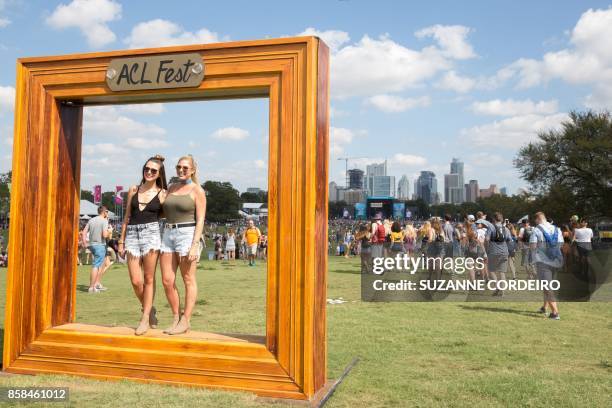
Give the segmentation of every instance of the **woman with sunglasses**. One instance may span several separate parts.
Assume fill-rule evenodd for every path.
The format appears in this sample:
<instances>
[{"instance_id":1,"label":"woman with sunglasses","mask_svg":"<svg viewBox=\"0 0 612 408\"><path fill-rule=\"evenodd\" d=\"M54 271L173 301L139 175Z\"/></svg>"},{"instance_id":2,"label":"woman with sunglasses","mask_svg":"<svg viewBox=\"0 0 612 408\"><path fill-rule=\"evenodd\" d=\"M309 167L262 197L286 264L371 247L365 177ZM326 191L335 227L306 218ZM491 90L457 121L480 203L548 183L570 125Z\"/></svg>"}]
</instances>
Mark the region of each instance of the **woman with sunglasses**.
<instances>
[{"instance_id":1,"label":"woman with sunglasses","mask_svg":"<svg viewBox=\"0 0 612 408\"><path fill-rule=\"evenodd\" d=\"M157 155L148 159L142 170L142 178L139 186L132 186L128 193L126 210L118 249L122 258L127 251L128 259L127 263L131 282L136 295L142 306L142 316L139 324L135 331L135 335L144 335L150 327L156 328L157 324L156 310L153 306L153 301L155 289L155 273L161 245L161 236L159 222L162 212L162 204L164 200L167 188L163 156Z\"/></svg>"},{"instance_id":2,"label":"woman with sunglasses","mask_svg":"<svg viewBox=\"0 0 612 408\"><path fill-rule=\"evenodd\" d=\"M201 251L200 242L204 225L206 206L206 199L204 191L197 181L197 168L192 156L188 155L179 159L176 168L178 181L170 185L163 206L166 222L161 248L161 270L164 289L173 314L173 322L164 332L171 335L186 333L190 328L190 319L195 305L197 294L197 287L195 271L198 258ZM184 315L180 316L180 302L179 295L176 285L176 273L179 268L181 273L185 287Z\"/></svg>"}]
</instances>

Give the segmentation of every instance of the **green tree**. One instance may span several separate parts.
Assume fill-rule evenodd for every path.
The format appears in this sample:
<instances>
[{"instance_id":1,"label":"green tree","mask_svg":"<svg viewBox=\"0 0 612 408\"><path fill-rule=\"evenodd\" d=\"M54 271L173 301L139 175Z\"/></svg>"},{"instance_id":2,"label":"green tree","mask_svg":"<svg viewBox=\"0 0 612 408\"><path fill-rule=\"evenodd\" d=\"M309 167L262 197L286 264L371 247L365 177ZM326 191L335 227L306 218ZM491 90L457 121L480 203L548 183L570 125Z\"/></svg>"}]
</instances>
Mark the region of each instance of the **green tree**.
<instances>
[{"instance_id":1,"label":"green tree","mask_svg":"<svg viewBox=\"0 0 612 408\"><path fill-rule=\"evenodd\" d=\"M344 208L349 209L350 206L344 201L337 201L335 202L329 202L329 215L328 213L329 218L336 218L341 217L343 216L343 212Z\"/></svg>"},{"instance_id":2,"label":"green tree","mask_svg":"<svg viewBox=\"0 0 612 408\"><path fill-rule=\"evenodd\" d=\"M598 113L591 111L584 112L570 112L570 119L562 124L562 129L538 133L538 140L522 147L514 161L515 166L521 174L522 178L529 182L536 193L543 197L552 192L564 192L560 199L574 203L573 208L563 210L568 213L558 215L566 218L572 211L588 217L612 214L612 118L609 112Z\"/></svg>"},{"instance_id":3,"label":"green tree","mask_svg":"<svg viewBox=\"0 0 612 408\"><path fill-rule=\"evenodd\" d=\"M207 201L206 220L216 222L223 222L239 218L238 212L241 207L241 201L239 191L234 188L230 182L206 181L202 186L206 193Z\"/></svg>"}]
</instances>

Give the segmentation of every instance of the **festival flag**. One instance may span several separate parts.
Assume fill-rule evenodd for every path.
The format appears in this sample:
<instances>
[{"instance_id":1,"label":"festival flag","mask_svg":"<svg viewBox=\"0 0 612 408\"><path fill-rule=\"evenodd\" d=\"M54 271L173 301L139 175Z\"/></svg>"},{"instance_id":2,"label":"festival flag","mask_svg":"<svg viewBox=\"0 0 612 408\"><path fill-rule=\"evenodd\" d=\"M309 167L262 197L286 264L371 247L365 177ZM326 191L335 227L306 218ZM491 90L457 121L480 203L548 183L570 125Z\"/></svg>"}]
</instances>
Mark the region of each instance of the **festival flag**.
<instances>
[{"instance_id":1,"label":"festival flag","mask_svg":"<svg viewBox=\"0 0 612 408\"><path fill-rule=\"evenodd\" d=\"M122 205L122 198L121 193L123 190L123 186L116 186L115 200L115 204L118 205Z\"/></svg>"},{"instance_id":2,"label":"festival flag","mask_svg":"<svg viewBox=\"0 0 612 408\"><path fill-rule=\"evenodd\" d=\"M94 188L93 196L94 200L94 204L99 205L101 202L102 194L101 189L101 185L95 185Z\"/></svg>"}]
</instances>

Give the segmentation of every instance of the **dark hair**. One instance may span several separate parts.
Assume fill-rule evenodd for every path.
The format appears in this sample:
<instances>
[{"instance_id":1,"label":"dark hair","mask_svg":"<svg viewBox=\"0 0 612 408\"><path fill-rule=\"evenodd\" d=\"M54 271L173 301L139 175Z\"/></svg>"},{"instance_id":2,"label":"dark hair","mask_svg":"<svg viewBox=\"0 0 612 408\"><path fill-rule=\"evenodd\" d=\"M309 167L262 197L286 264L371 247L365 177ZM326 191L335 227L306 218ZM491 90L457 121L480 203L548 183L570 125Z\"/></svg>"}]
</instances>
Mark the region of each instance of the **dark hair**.
<instances>
[{"instance_id":1,"label":"dark hair","mask_svg":"<svg viewBox=\"0 0 612 408\"><path fill-rule=\"evenodd\" d=\"M498 222L502 222L504 220L503 215L499 212L495 212L494 215L494 220Z\"/></svg>"},{"instance_id":2,"label":"dark hair","mask_svg":"<svg viewBox=\"0 0 612 408\"><path fill-rule=\"evenodd\" d=\"M98 207L98 213L100 216L103 212L107 211L107 207L103 205L102 205Z\"/></svg>"},{"instance_id":3,"label":"dark hair","mask_svg":"<svg viewBox=\"0 0 612 408\"><path fill-rule=\"evenodd\" d=\"M156 180L156 184L158 188L163 189L167 189L167 181L165 172L164 161L164 157L160 155L156 155L149 158L145 163L142 168L142 178L140 184L142 186L145 182L144 175L145 167L148 162L154 162L160 166L157 179Z\"/></svg>"},{"instance_id":4,"label":"dark hair","mask_svg":"<svg viewBox=\"0 0 612 408\"><path fill-rule=\"evenodd\" d=\"M451 221L452 219L451 215L449 214L445 214L444 217L445 221Z\"/></svg>"},{"instance_id":5,"label":"dark hair","mask_svg":"<svg viewBox=\"0 0 612 408\"><path fill-rule=\"evenodd\" d=\"M397 233L401 231L401 226L399 222L398 221L394 221L392 224L391 229L392 232Z\"/></svg>"}]
</instances>

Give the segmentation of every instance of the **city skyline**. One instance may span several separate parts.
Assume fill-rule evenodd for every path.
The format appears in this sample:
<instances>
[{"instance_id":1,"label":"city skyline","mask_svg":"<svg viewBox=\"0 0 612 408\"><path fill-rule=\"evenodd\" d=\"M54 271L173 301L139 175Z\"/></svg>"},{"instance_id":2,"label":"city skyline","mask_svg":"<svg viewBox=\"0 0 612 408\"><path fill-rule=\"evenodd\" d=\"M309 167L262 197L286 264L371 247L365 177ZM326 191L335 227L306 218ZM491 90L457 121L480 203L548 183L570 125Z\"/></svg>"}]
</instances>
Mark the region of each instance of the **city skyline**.
<instances>
[{"instance_id":1,"label":"city skyline","mask_svg":"<svg viewBox=\"0 0 612 408\"><path fill-rule=\"evenodd\" d=\"M293 4L289 9L283 2L269 1L266 8L247 2L236 8L230 3L204 8L200 2L184 1L180 7L161 10L162 1L152 0L145 9L136 2L117 0L75 1L71 0L0 1L0 55L7 64L0 77L0 173L11 169L15 87L15 59L22 57L305 35L317 35L330 46L330 145L329 180L344 184L346 164L340 157L359 157L349 162L350 168L388 160L388 175L398 180L405 173L413 183L422 168L435 172L442 186L452 156L465 161L464 180L478 179L480 184L506 186L510 194L527 186L511 163L521 145L535 140L537 132L559 128L571 109L610 109L612 78L607 74L612 67L607 40L612 34L612 11L609 1L568 1L561 7L551 0L530 3L528 7L519 2L495 4L481 0L467 3L447 2L443 4L389 2L381 7L368 2L326 1ZM91 171L84 167L83 188L99 183L104 186L127 185L137 182L138 168L131 163L160 152L170 159L190 152L204 165L201 180L229 181L236 185L265 187L268 100L263 98L253 105L252 100L239 100L227 105L218 101L182 104L153 104L130 107L101 107L97 115L86 114L95 126L96 136L85 140L83 163L99 166Z\"/></svg>"}]
</instances>

